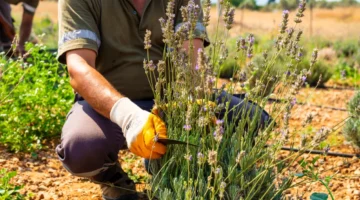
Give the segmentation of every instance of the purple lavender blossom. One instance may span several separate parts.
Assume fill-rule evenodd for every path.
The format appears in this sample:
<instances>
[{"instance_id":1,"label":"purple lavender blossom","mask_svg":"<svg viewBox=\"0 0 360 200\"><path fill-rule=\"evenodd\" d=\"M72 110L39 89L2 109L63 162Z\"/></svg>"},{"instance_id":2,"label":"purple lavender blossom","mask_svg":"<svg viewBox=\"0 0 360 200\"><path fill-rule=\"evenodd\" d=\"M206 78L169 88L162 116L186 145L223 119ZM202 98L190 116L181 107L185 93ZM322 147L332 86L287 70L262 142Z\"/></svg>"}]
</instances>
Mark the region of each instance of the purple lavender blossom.
<instances>
[{"instance_id":1,"label":"purple lavender blossom","mask_svg":"<svg viewBox=\"0 0 360 200\"><path fill-rule=\"evenodd\" d=\"M207 111L207 107L205 106L203 106L202 109L203 112L206 112Z\"/></svg>"},{"instance_id":2,"label":"purple lavender blossom","mask_svg":"<svg viewBox=\"0 0 360 200\"><path fill-rule=\"evenodd\" d=\"M344 79L346 78L346 71L345 70L341 70L341 78Z\"/></svg>"},{"instance_id":3,"label":"purple lavender blossom","mask_svg":"<svg viewBox=\"0 0 360 200\"><path fill-rule=\"evenodd\" d=\"M304 4L302 3L300 3L298 7L299 9L303 9L304 8Z\"/></svg>"},{"instance_id":4,"label":"purple lavender blossom","mask_svg":"<svg viewBox=\"0 0 360 200\"><path fill-rule=\"evenodd\" d=\"M216 125L221 125L225 122L223 120L216 120Z\"/></svg>"},{"instance_id":5,"label":"purple lavender blossom","mask_svg":"<svg viewBox=\"0 0 360 200\"><path fill-rule=\"evenodd\" d=\"M324 149L325 154L329 153L330 149L330 146L328 144Z\"/></svg>"},{"instance_id":6,"label":"purple lavender blossom","mask_svg":"<svg viewBox=\"0 0 360 200\"><path fill-rule=\"evenodd\" d=\"M215 78L213 77L209 77L208 80L209 83L211 84L215 82Z\"/></svg>"},{"instance_id":7,"label":"purple lavender blossom","mask_svg":"<svg viewBox=\"0 0 360 200\"><path fill-rule=\"evenodd\" d=\"M221 171L221 169L220 168L216 168L215 170L215 174L219 174Z\"/></svg>"},{"instance_id":8,"label":"purple lavender blossom","mask_svg":"<svg viewBox=\"0 0 360 200\"><path fill-rule=\"evenodd\" d=\"M292 107L293 106L297 103L297 99L295 98L293 98L291 102Z\"/></svg>"},{"instance_id":9,"label":"purple lavender blossom","mask_svg":"<svg viewBox=\"0 0 360 200\"><path fill-rule=\"evenodd\" d=\"M307 78L306 76L302 76L301 78L303 82L305 82Z\"/></svg>"},{"instance_id":10,"label":"purple lavender blossom","mask_svg":"<svg viewBox=\"0 0 360 200\"><path fill-rule=\"evenodd\" d=\"M184 130L189 131L191 130L191 125L185 125L183 126Z\"/></svg>"},{"instance_id":11,"label":"purple lavender blossom","mask_svg":"<svg viewBox=\"0 0 360 200\"><path fill-rule=\"evenodd\" d=\"M290 70L288 70L285 72L286 76L290 76L291 74Z\"/></svg>"},{"instance_id":12,"label":"purple lavender blossom","mask_svg":"<svg viewBox=\"0 0 360 200\"><path fill-rule=\"evenodd\" d=\"M251 34L248 38L248 43L251 45L253 45L255 41L255 37L252 35Z\"/></svg>"}]
</instances>

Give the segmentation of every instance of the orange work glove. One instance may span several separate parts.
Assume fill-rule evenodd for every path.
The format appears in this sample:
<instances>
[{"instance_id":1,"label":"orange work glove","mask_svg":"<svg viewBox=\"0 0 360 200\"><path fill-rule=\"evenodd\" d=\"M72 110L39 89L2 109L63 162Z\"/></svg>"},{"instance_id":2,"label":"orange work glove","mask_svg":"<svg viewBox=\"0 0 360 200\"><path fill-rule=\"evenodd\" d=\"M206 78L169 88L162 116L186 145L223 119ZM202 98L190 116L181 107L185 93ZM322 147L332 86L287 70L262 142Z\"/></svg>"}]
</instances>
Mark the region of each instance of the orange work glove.
<instances>
[{"instance_id":1,"label":"orange work glove","mask_svg":"<svg viewBox=\"0 0 360 200\"><path fill-rule=\"evenodd\" d=\"M155 142L156 138L167 138L166 128L165 124L159 117L144 110L143 110L127 98L123 97L116 102L112 108L110 115L110 119L121 127L125 137L129 150L135 154L144 158L151 159L157 159L166 153L166 146L160 143Z\"/></svg>"}]
</instances>

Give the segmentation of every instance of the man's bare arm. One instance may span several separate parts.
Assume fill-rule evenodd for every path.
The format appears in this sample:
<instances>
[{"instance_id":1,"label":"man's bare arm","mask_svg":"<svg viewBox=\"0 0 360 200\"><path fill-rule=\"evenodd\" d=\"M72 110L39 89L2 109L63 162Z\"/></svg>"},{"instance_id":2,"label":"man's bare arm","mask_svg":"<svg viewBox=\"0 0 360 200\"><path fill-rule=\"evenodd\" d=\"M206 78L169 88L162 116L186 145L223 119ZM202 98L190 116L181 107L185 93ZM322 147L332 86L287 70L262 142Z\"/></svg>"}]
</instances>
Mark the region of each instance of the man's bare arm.
<instances>
[{"instance_id":1,"label":"man's bare arm","mask_svg":"<svg viewBox=\"0 0 360 200\"><path fill-rule=\"evenodd\" d=\"M110 117L110 112L114 104L123 96L102 76L99 72L95 70L95 66L96 54L94 51L87 49L76 49L78 50L67 51L66 56L67 64L69 73L71 78L70 83L74 90L80 94L97 112L108 118Z\"/></svg>"},{"instance_id":2,"label":"man's bare arm","mask_svg":"<svg viewBox=\"0 0 360 200\"><path fill-rule=\"evenodd\" d=\"M20 28L19 46L20 47L16 50L19 51L22 55L25 51L24 48L25 43L29 38L31 33L33 21L34 15L28 13L24 11L23 14L21 23Z\"/></svg>"},{"instance_id":3,"label":"man's bare arm","mask_svg":"<svg viewBox=\"0 0 360 200\"><path fill-rule=\"evenodd\" d=\"M193 56L194 60L193 59L194 66L192 67L195 67L198 54L198 49L203 48L203 43L204 43L202 39L195 39L192 41L194 46L194 53L193 51L194 58ZM190 40L184 41L183 46L183 47L186 51L187 52L189 51L190 45L190 41L188 41Z\"/></svg>"}]
</instances>

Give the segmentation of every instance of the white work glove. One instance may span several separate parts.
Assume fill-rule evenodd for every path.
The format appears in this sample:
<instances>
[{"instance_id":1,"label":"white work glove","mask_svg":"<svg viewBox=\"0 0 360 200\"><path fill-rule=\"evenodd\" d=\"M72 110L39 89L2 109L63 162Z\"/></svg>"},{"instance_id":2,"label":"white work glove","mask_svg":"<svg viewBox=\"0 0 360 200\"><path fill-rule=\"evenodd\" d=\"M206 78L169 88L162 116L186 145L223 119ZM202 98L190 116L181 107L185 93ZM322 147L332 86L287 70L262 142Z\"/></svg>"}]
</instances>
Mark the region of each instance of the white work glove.
<instances>
[{"instance_id":1,"label":"white work glove","mask_svg":"<svg viewBox=\"0 0 360 200\"><path fill-rule=\"evenodd\" d=\"M127 145L130 151L139 156L149 159L157 159L166 153L166 146L162 144L155 141L155 137L162 138L167 138L166 129L165 123L157 116L149 112L144 110L139 107L126 97L122 97L113 106L110 113L110 119L121 127L127 142Z\"/></svg>"}]
</instances>

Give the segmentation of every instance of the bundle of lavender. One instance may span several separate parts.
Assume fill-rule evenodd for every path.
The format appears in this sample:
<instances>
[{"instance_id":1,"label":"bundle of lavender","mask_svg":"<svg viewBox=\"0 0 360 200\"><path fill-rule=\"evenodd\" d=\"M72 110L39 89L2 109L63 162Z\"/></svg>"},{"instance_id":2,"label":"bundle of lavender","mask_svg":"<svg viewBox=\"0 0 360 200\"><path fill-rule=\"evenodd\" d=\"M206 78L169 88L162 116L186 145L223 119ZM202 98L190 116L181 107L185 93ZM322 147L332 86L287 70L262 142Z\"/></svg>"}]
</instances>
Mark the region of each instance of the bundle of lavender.
<instances>
[{"instance_id":1,"label":"bundle of lavender","mask_svg":"<svg viewBox=\"0 0 360 200\"><path fill-rule=\"evenodd\" d=\"M163 40L166 46L163 59L155 63L149 56L144 61L144 66L155 96L155 112L166 122L168 138L187 142L190 145L168 145L166 155L161 160L151 160L147 168L152 174L149 184L151 188L148 195L152 198L169 199L282 199L285 191L301 183L306 183L315 179L304 160L298 167L292 167L305 152L290 152L284 159L278 159L283 145L291 143L289 120L292 109L296 102L296 95L304 84L311 69L301 71L297 66L303 57L302 48L299 43L303 31L296 28L304 15L306 2L301 0L294 22L294 27L289 27L289 11L283 11L283 19L276 41L271 48L263 52L260 66L253 63L255 37L251 34L245 38L240 37L236 44L237 50L231 53L240 67L232 74L237 79L231 79L230 84L218 87L220 65L230 57L227 48L228 34L234 20L235 9L226 1L221 2L224 9L223 22L218 19L216 36L207 49L199 47L199 39L207 43L207 33L199 34L199 18L202 25L206 27L210 22L210 1L206 0L201 8L198 1L190 0L187 6L181 8L183 22L175 28L174 23L175 0L170 0L167 7L167 19L160 19L163 33ZM299 149L312 149L325 139L330 130L322 128L312 142L303 136L299 145ZM270 75L269 71L273 71L275 63L280 56L287 61L286 70ZM267 104L270 93L275 93L279 97L287 100L281 104ZM149 52L151 48L151 32L147 31L145 38L145 49ZM245 93L244 98L233 97L235 89L239 89ZM313 50L311 65L315 64L317 57L317 50ZM302 125L305 129L311 122L311 115ZM308 173L298 174L307 170Z\"/></svg>"}]
</instances>

